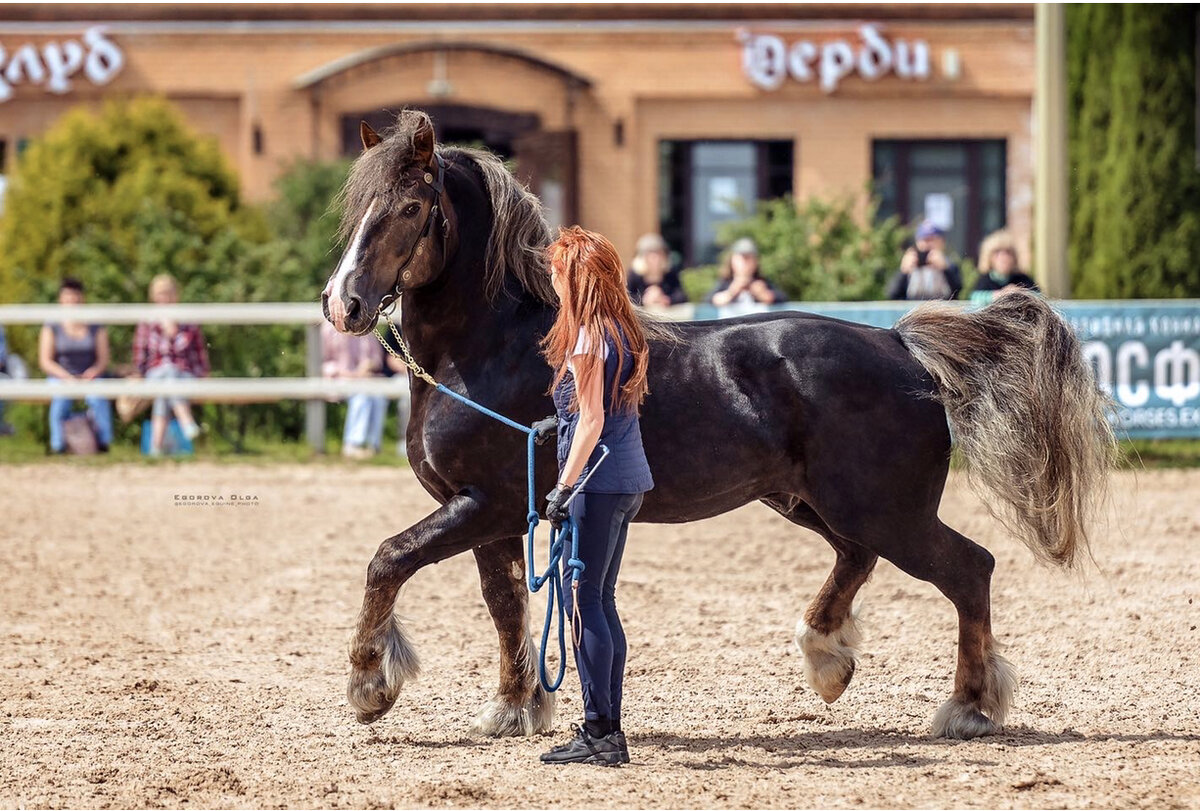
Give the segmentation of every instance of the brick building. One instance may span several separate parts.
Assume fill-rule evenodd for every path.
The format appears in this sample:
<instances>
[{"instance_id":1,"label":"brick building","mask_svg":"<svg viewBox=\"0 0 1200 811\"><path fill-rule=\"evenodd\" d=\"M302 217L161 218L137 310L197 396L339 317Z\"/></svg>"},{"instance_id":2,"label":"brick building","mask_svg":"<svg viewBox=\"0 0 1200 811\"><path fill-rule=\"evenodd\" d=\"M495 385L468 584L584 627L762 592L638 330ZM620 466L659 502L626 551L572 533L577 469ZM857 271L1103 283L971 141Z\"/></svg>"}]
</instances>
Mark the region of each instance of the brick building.
<instances>
[{"instance_id":1,"label":"brick building","mask_svg":"<svg viewBox=\"0 0 1200 811\"><path fill-rule=\"evenodd\" d=\"M928 215L945 223L958 250L973 255L982 235L1005 224L1015 232L1027 263L1032 199L1033 6L753 5L482 5L340 6L32 4L0 7L0 165L7 167L23 141L45 129L69 107L120 94L157 93L175 102L196 129L217 137L252 200L270 196L272 181L290 161L355 153L359 119L382 125L392 111L409 104L431 112L442 140L485 144L516 161L518 171L544 199L552 219L602 230L625 248L645 231L661 230L690 264L712 259L714 229L743 202L780 195L864 195L873 181L886 209L911 221Z\"/></svg>"}]
</instances>

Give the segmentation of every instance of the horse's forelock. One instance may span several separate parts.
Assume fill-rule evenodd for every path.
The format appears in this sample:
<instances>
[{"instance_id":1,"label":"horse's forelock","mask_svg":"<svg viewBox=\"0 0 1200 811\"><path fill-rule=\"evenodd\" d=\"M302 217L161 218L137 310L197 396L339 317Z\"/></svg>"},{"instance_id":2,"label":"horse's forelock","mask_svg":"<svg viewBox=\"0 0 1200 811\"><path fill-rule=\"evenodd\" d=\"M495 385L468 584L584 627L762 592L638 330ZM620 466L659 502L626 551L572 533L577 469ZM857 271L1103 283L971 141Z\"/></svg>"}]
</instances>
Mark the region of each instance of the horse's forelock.
<instances>
[{"instance_id":1,"label":"horse's forelock","mask_svg":"<svg viewBox=\"0 0 1200 811\"><path fill-rule=\"evenodd\" d=\"M377 199L386 211L397 195L403 170L412 162L414 136L421 122L427 118L423 112L405 109L399 113L395 123L381 134L382 141L365 151L355 160L339 195L339 202L342 213L338 236L344 241L348 240L372 201Z\"/></svg>"}]
</instances>

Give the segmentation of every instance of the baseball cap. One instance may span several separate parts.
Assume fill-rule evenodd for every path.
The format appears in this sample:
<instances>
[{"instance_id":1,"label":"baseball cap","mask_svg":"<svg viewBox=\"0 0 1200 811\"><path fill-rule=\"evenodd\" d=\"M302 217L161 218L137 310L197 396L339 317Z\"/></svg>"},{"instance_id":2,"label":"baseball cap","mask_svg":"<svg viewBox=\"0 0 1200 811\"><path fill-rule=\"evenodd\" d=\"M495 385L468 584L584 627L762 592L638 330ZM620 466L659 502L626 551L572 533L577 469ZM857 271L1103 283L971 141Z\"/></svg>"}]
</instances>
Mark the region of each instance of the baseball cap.
<instances>
[{"instance_id":1,"label":"baseball cap","mask_svg":"<svg viewBox=\"0 0 1200 811\"><path fill-rule=\"evenodd\" d=\"M730 254L752 255L758 256L758 250L756 245L753 240L747 237L743 237L735 241L730 248Z\"/></svg>"},{"instance_id":2,"label":"baseball cap","mask_svg":"<svg viewBox=\"0 0 1200 811\"><path fill-rule=\"evenodd\" d=\"M664 239L658 233L647 233L638 239L636 246L636 254L640 256L654 252L668 253L667 245Z\"/></svg>"},{"instance_id":3,"label":"baseball cap","mask_svg":"<svg viewBox=\"0 0 1200 811\"><path fill-rule=\"evenodd\" d=\"M944 237L946 232L931 220L926 220L920 224L916 230L915 237L918 239L928 239L934 237Z\"/></svg>"}]
</instances>

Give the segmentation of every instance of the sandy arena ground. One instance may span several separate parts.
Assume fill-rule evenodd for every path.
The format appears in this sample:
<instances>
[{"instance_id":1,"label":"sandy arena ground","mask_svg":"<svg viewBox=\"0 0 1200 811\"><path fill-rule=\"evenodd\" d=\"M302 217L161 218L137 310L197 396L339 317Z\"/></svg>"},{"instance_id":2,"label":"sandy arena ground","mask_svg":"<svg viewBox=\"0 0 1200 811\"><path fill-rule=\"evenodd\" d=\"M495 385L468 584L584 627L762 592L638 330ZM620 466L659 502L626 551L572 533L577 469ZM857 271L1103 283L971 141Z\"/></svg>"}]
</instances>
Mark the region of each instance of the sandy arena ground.
<instances>
[{"instance_id":1,"label":"sandy arena ground","mask_svg":"<svg viewBox=\"0 0 1200 811\"><path fill-rule=\"evenodd\" d=\"M864 592L865 654L847 694L829 708L805 685L791 635L796 619L825 576L833 555L823 541L756 505L694 526L634 526L618 592L630 646L625 714L634 763L621 769L540 766L536 755L559 740L581 708L573 669L561 694L556 733L548 738L491 740L472 736L468 722L496 687L497 647L470 555L421 571L402 593L400 605L425 664L422 678L406 688L393 712L370 728L356 724L345 700L346 645L367 563L381 538L412 523L434 506L408 470L341 466L182 466L79 467L66 463L3 468L0 633L0 807L447 807L451 806L654 807L1196 807L1200 800L1200 470L1121 474L1114 485L1117 524L1103 531L1094 549L1100 567L1081 577L1043 569L988 518L961 478L952 479L941 513L949 523L988 546L999 559L992 598L996 631L1023 678L1005 733L965 744L929 738L928 722L952 686L956 619L951 605L932 588L883 563ZM175 494L257 496L245 506L176 506Z\"/></svg>"}]
</instances>

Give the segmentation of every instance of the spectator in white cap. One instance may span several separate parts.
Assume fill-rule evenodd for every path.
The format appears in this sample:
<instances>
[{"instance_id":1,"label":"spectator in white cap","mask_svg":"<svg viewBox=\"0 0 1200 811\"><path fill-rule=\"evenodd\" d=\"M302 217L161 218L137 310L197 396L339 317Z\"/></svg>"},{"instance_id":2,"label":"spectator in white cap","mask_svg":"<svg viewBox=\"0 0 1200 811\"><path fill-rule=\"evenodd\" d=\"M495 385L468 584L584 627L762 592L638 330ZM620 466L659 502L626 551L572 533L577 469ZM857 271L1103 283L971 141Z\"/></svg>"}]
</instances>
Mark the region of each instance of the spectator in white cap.
<instances>
[{"instance_id":1,"label":"spectator in white cap","mask_svg":"<svg viewBox=\"0 0 1200 811\"><path fill-rule=\"evenodd\" d=\"M753 239L743 237L733 243L720 272L720 280L708 297L709 303L719 307L735 303L748 303L771 304L786 301L784 294L760 274L758 249Z\"/></svg>"},{"instance_id":2,"label":"spectator in white cap","mask_svg":"<svg viewBox=\"0 0 1200 811\"><path fill-rule=\"evenodd\" d=\"M634 304L648 308L665 308L688 301L680 281L678 271L671 267L668 246L658 233L647 233L637 241L636 254L627 273L627 288Z\"/></svg>"},{"instance_id":3,"label":"spectator in white cap","mask_svg":"<svg viewBox=\"0 0 1200 811\"><path fill-rule=\"evenodd\" d=\"M926 220L916 229L915 244L906 250L902 258L899 272L889 286L888 295L890 299L911 300L956 299L962 288L960 269L948 258L944 231L930 220Z\"/></svg>"},{"instance_id":4,"label":"spectator in white cap","mask_svg":"<svg viewBox=\"0 0 1200 811\"><path fill-rule=\"evenodd\" d=\"M1028 289L1038 293L1039 289L1034 279L1019 270L1016 245L1015 241L1007 231L1001 230L989 235L982 243L979 256L979 276L970 296L970 301L979 304L988 304L997 297L1018 289Z\"/></svg>"}]
</instances>

